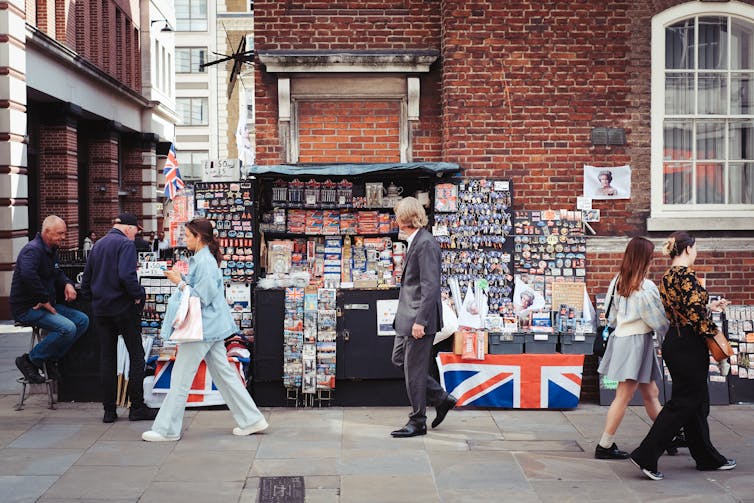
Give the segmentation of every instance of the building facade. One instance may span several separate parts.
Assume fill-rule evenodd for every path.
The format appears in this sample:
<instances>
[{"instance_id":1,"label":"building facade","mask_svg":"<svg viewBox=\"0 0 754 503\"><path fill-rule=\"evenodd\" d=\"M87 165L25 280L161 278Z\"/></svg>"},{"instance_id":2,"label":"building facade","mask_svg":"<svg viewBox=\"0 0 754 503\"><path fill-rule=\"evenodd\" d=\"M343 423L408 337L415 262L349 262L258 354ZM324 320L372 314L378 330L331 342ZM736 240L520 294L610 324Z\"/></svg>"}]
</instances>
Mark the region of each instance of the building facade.
<instances>
[{"instance_id":1,"label":"building facade","mask_svg":"<svg viewBox=\"0 0 754 503\"><path fill-rule=\"evenodd\" d=\"M314 0L258 0L255 5L256 87L256 164L366 162L448 161L458 163L464 175L509 178L514 182L514 210L575 209L578 196L584 194L584 166L631 166L631 198L592 201L602 216L588 242L587 283L591 294L602 293L617 270L629 236L645 235L659 242L673 230L691 230L698 236L698 267L710 291L740 303L754 301L754 114L754 1L550 1L484 2L452 0L373 0L325 2ZM657 256L651 275L657 281L669 262Z\"/></svg>"},{"instance_id":2,"label":"building facade","mask_svg":"<svg viewBox=\"0 0 754 503\"><path fill-rule=\"evenodd\" d=\"M177 29L176 38L176 101L179 117L176 135L176 148L181 174L185 180L201 180L201 171L205 161L217 159L229 159L243 158L236 147L239 119L253 137L253 73L250 65L245 65L229 93L229 80L233 65L232 60L205 67L201 65L222 59L238 50L241 39L248 40L247 47L253 43L253 0L176 0Z\"/></svg>"},{"instance_id":3,"label":"building facade","mask_svg":"<svg viewBox=\"0 0 754 503\"><path fill-rule=\"evenodd\" d=\"M85 2L70 0L12 0L0 6L0 54L2 103L0 107L0 128L4 133L0 139L0 318L9 318L7 299L15 258L23 245L38 232L45 216L55 213L68 223L68 233L64 248L78 248L87 230L102 234L112 225L112 219L122 210L138 214L147 232L157 228L157 144L174 141L175 110L173 84L158 75L172 75L173 71L159 71L174 64L172 34L162 29L174 25L173 3L168 0L104 0ZM153 46L156 54L148 54Z\"/></svg>"}]
</instances>

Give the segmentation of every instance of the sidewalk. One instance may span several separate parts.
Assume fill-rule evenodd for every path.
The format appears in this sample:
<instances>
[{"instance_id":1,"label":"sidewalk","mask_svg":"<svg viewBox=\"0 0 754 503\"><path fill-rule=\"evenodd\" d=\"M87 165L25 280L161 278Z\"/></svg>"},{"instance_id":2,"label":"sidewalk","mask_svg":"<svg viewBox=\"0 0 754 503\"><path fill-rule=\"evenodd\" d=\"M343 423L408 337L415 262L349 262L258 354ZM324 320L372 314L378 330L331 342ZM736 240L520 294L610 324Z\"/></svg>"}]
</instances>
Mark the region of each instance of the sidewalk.
<instances>
[{"instance_id":1,"label":"sidewalk","mask_svg":"<svg viewBox=\"0 0 754 503\"><path fill-rule=\"evenodd\" d=\"M596 461L592 454L602 429L607 408L588 403L570 411L453 410L441 427L420 438L392 439L388 433L406 422L406 407L377 408L263 409L271 428L252 437L235 437L230 433L234 425L230 413L223 410L187 410L182 441L154 445L140 440L140 433L149 428L149 422L102 424L100 404L62 403L57 410L46 409L46 397L40 393L33 395L22 412L13 411L18 395L4 390L0 396L0 501L70 502L74 501L157 502L188 501L256 502L262 477L302 476L307 502L423 502L650 501L723 502L754 501L754 405L713 406L709 424L714 443L723 454L739 461L737 469L727 472L697 472L686 448L674 457L662 457L660 467L667 479L657 482L647 481L629 461ZM624 449L635 447L649 428L642 408L630 408L618 433L617 442ZM6 326L0 326L0 377L14 375L13 355L8 348L24 348L29 336L9 334ZM302 501L295 499L266 499L261 501Z\"/></svg>"}]
</instances>

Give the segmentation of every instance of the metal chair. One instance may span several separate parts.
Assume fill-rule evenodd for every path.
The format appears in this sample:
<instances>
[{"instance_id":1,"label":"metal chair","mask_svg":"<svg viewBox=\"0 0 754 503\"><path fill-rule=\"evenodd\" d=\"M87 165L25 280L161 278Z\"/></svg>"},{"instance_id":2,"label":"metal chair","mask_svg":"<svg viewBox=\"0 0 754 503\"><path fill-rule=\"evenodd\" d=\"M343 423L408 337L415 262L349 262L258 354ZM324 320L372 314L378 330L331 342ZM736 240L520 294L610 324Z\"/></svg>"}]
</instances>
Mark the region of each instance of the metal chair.
<instances>
[{"instance_id":1,"label":"metal chair","mask_svg":"<svg viewBox=\"0 0 754 503\"><path fill-rule=\"evenodd\" d=\"M43 362L41 371L46 382L39 384L47 387L49 409L55 409L55 401L54 394L55 380L49 377L47 370L46 363ZM29 349L29 353L34 348L36 344L40 342L44 336L40 327L19 322L15 322L15 326L20 327L28 327L32 328ZM17 382L22 385L19 403L15 406L15 410L19 411L23 409L24 401L31 393L31 388L27 391L27 386L31 386L33 383L29 382L24 376L17 378Z\"/></svg>"}]
</instances>

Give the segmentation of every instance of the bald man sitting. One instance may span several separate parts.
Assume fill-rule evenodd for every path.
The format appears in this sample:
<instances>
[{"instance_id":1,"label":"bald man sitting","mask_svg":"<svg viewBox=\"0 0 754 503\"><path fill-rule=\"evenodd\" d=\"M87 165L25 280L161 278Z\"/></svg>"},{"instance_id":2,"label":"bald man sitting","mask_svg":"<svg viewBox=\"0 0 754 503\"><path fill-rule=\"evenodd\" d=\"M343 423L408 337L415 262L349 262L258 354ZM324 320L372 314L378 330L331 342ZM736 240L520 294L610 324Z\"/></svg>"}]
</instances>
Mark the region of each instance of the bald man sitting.
<instances>
[{"instance_id":1,"label":"bald man sitting","mask_svg":"<svg viewBox=\"0 0 754 503\"><path fill-rule=\"evenodd\" d=\"M57 363L66 353L77 339L86 332L90 321L87 315L64 304L56 304L57 294L61 293L66 302L75 300L77 296L73 283L58 266L57 250L66 238L66 223L60 218L52 214L44 220L41 233L23 247L17 258L12 280L9 302L14 319L28 325L35 325L47 331L47 335L28 353L16 358L15 364L29 382L37 384L44 382L44 378L40 373L43 363L48 362L48 372L53 375L57 375Z\"/></svg>"}]
</instances>

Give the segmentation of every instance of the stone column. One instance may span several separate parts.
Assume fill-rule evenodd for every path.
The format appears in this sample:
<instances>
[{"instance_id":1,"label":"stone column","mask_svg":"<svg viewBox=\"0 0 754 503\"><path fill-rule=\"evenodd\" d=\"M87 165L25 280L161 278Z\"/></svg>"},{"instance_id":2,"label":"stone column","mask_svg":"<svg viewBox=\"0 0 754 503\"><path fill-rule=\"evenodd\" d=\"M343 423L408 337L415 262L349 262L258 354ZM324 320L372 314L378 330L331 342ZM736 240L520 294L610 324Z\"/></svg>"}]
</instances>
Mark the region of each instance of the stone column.
<instances>
[{"instance_id":1,"label":"stone column","mask_svg":"<svg viewBox=\"0 0 754 503\"><path fill-rule=\"evenodd\" d=\"M5 0L0 7L0 319L10 319L8 300L14 262L19 252L28 239L28 211L27 142L26 88L25 81L26 65L25 42L25 0Z\"/></svg>"}]
</instances>

